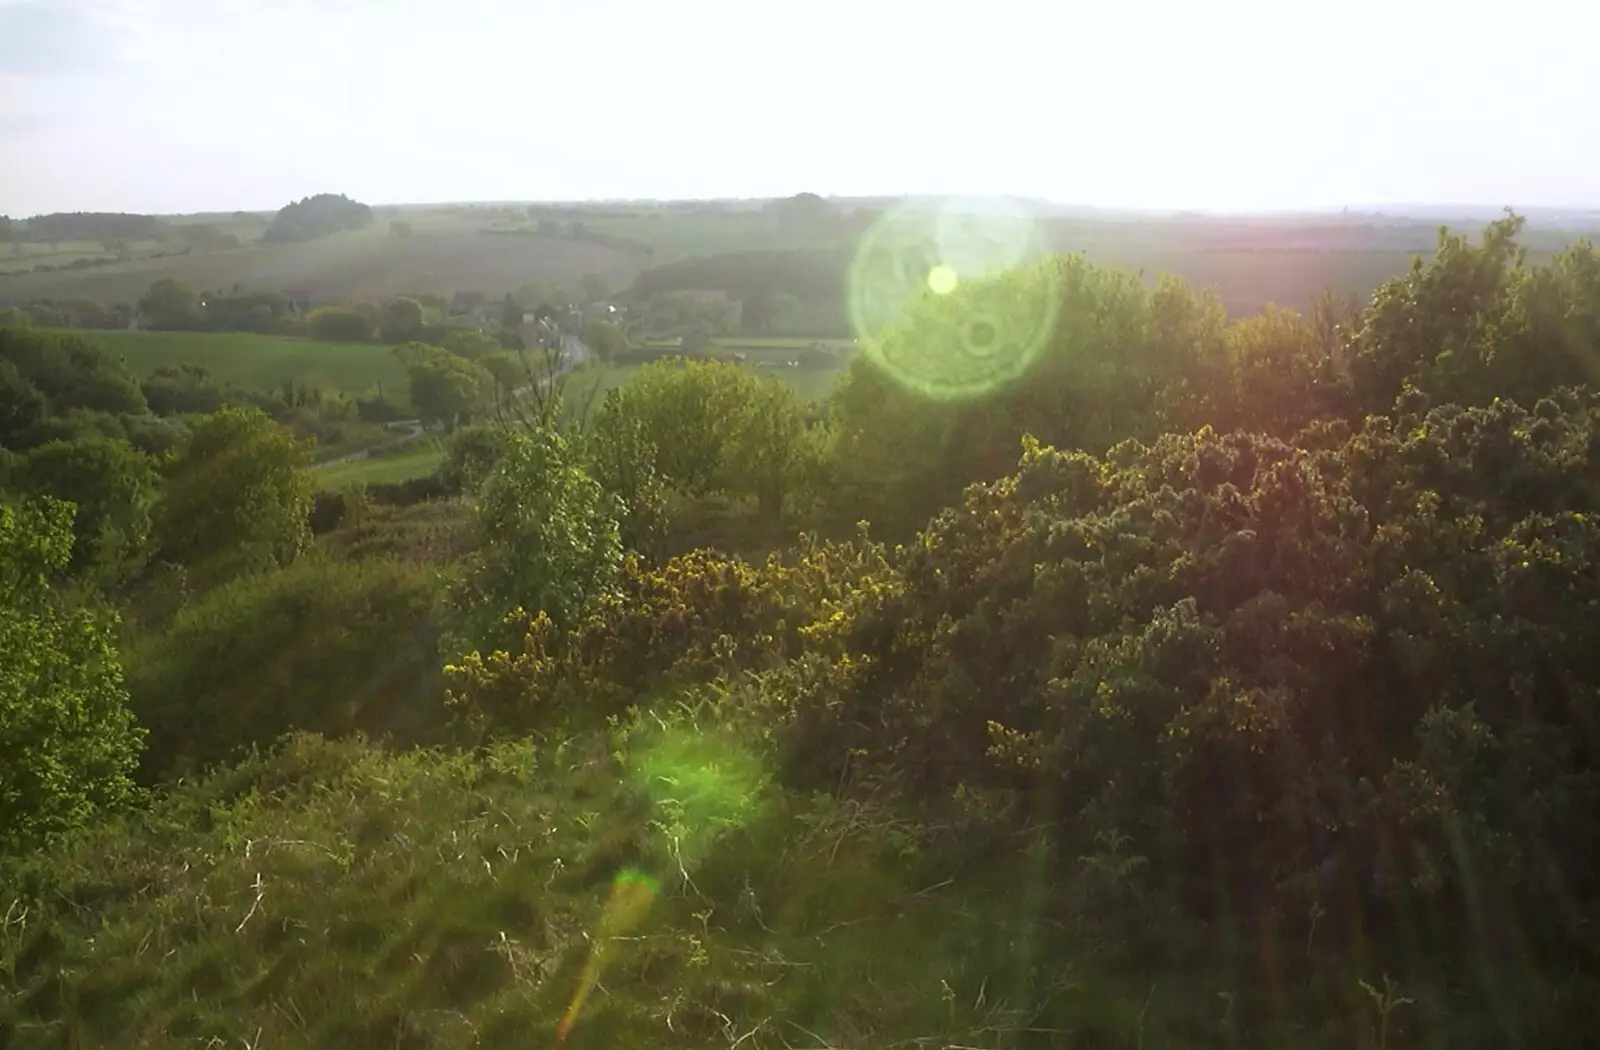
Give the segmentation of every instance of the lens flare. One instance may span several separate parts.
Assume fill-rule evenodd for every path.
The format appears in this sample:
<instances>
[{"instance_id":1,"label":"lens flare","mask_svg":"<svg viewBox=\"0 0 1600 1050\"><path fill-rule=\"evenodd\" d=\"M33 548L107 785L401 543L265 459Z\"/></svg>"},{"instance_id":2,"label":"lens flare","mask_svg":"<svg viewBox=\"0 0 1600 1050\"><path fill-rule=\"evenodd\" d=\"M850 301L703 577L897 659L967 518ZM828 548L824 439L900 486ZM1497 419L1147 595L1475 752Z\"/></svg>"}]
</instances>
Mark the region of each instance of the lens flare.
<instances>
[{"instance_id":1,"label":"lens flare","mask_svg":"<svg viewBox=\"0 0 1600 1050\"><path fill-rule=\"evenodd\" d=\"M1040 263L1048 254L1031 213L1008 200L950 199L935 203L911 202L886 211L863 236L850 272L851 323L867 357L907 388L928 397L946 399L978 396L1021 378L1049 342L1059 307L1058 291Z\"/></svg>"},{"instance_id":2,"label":"lens flare","mask_svg":"<svg viewBox=\"0 0 1600 1050\"><path fill-rule=\"evenodd\" d=\"M587 998L598 982L603 960L602 953L605 940L626 934L640 922L654 900L659 887L658 881L645 873L634 869L626 869L618 874L613 883L612 892L602 914L599 931L593 940L590 954L575 995L558 1026L555 1037L555 1046L564 1044Z\"/></svg>"}]
</instances>

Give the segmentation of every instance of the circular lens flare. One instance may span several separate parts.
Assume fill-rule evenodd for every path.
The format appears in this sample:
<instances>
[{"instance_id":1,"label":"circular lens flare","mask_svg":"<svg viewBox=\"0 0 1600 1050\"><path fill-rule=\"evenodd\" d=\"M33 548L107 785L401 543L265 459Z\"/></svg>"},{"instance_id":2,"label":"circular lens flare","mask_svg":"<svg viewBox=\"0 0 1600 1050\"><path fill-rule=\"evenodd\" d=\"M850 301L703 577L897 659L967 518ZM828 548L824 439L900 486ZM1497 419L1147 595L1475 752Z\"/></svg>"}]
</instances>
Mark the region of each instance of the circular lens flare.
<instances>
[{"instance_id":1,"label":"circular lens flare","mask_svg":"<svg viewBox=\"0 0 1600 1050\"><path fill-rule=\"evenodd\" d=\"M1011 200L950 199L933 203L907 202L883 213L862 238L850 274L850 314L855 334L867 357L908 389L932 398L949 399L979 396L1020 378L1049 343L1059 305L1058 288L1038 263L1048 254L1031 214Z\"/></svg>"}]
</instances>

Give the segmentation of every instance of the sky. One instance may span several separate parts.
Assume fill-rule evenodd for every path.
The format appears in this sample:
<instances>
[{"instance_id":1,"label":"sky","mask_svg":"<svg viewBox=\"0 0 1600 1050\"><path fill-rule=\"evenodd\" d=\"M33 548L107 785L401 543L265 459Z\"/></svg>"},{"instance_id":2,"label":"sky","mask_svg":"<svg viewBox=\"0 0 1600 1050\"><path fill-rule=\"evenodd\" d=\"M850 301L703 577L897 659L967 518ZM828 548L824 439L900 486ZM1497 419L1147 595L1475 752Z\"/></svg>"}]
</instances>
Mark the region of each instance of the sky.
<instances>
[{"instance_id":1,"label":"sky","mask_svg":"<svg viewBox=\"0 0 1600 1050\"><path fill-rule=\"evenodd\" d=\"M19 217L56 210L164 212L274 208L316 192L340 192L371 204L442 201L750 197L790 195L1011 194L1110 207L1264 210L1380 202L1600 207L1600 6L1573 0L1344 0L1338 4L1283 0L1032 0L814 0L783 4L753 0L0 0L0 213Z\"/></svg>"}]
</instances>

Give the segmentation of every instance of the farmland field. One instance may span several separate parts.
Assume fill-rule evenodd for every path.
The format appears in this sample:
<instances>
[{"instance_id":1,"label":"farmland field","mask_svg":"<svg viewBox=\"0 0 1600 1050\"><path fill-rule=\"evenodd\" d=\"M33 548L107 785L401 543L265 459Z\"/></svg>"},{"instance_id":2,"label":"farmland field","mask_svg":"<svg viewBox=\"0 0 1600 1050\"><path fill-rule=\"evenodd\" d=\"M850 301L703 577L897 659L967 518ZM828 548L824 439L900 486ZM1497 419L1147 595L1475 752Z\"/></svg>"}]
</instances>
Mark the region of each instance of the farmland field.
<instances>
[{"instance_id":1,"label":"farmland field","mask_svg":"<svg viewBox=\"0 0 1600 1050\"><path fill-rule=\"evenodd\" d=\"M83 258L106 258L109 250L99 242L64 242L54 244L14 242L0 254L0 276L22 272L39 265L63 267ZM154 241L136 241L129 244L128 250L135 258L154 255L167 249Z\"/></svg>"},{"instance_id":2,"label":"farmland field","mask_svg":"<svg viewBox=\"0 0 1600 1050\"><path fill-rule=\"evenodd\" d=\"M408 404L408 373L387 345L324 342L309 339L228 332L217 333L120 330L83 333L123 359L136 377L146 377L159 368L191 364L202 365L221 381L247 389L266 390L279 388L287 379L304 386L352 396L381 393L398 404Z\"/></svg>"},{"instance_id":3,"label":"farmland field","mask_svg":"<svg viewBox=\"0 0 1600 1050\"><path fill-rule=\"evenodd\" d=\"M257 244L235 249L129 261L87 269L34 274L0 274L0 305L45 297L61 299L84 297L106 303L136 301L157 278L180 278L200 289L230 288L237 282L246 291L278 291L292 287L306 288L318 297L357 299L384 298L402 294L478 291L495 298L530 281L574 286L584 273L600 273L617 287L629 285L640 268L635 257L601 245L562 239L492 235L480 231L488 224L480 218L406 214L415 229L410 237L392 237L383 221L368 229L297 243Z\"/></svg>"}]
</instances>

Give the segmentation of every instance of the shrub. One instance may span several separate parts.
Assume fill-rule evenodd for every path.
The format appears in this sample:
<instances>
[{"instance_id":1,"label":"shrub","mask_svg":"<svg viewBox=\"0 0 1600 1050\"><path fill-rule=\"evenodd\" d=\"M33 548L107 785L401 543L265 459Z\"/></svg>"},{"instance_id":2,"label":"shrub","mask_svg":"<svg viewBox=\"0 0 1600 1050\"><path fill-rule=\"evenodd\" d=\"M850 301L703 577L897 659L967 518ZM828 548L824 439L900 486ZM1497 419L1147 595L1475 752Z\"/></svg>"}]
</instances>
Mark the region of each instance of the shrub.
<instances>
[{"instance_id":1,"label":"shrub","mask_svg":"<svg viewBox=\"0 0 1600 1050\"><path fill-rule=\"evenodd\" d=\"M287 569L243 577L213 591L181 611L160 633L139 638L128 654L128 686L136 712L151 731L146 766L148 774L166 773L177 764L199 768L227 758L254 744L268 744L292 729L307 729L332 735L386 727L397 705L421 703L437 673L434 624L436 585L429 574L391 562L337 563L310 556Z\"/></svg>"}]
</instances>

